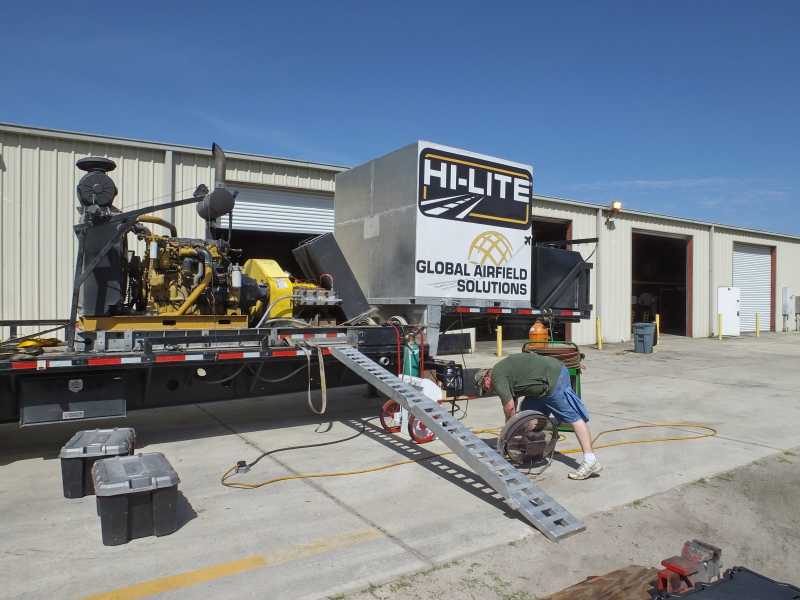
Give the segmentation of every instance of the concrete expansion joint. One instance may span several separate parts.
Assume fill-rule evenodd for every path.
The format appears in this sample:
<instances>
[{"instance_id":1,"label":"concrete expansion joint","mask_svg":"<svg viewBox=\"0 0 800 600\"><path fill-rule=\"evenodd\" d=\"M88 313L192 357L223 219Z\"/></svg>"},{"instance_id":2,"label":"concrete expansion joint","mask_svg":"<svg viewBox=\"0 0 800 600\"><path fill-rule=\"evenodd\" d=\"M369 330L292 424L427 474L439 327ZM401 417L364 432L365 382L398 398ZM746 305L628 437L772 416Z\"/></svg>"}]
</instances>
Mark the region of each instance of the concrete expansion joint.
<instances>
[{"instance_id":1,"label":"concrete expansion joint","mask_svg":"<svg viewBox=\"0 0 800 600\"><path fill-rule=\"evenodd\" d=\"M303 483L316 491L370 527L380 532L389 540L430 568L435 567L437 563L431 558L409 545L401 539L361 513L356 509L326 490L312 479L302 479ZM270 453L266 450L207 409L199 405L194 405L212 420L228 431L235 435L247 445L256 450L267 458L293 475L302 474Z\"/></svg>"}]
</instances>

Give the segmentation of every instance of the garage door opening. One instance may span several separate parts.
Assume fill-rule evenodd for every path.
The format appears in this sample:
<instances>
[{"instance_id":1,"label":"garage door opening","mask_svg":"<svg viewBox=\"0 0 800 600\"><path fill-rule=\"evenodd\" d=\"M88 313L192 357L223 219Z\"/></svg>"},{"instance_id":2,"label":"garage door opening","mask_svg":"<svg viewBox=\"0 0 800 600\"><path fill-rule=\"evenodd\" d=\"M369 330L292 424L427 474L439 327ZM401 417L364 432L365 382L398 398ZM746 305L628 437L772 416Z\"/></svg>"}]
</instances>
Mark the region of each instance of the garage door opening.
<instances>
[{"instance_id":1,"label":"garage door opening","mask_svg":"<svg viewBox=\"0 0 800 600\"><path fill-rule=\"evenodd\" d=\"M632 233L632 277L631 314L632 322L654 322L656 313L660 315L661 331L669 334L691 336L691 269L692 265L691 238L678 238L636 232Z\"/></svg>"},{"instance_id":2,"label":"garage door opening","mask_svg":"<svg viewBox=\"0 0 800 600\"><path fill-rule=\"evenodd\" d=\"M303 274L299 266L293 257L292 250L304 241L319 235L312 233L298 233L251 231L234 229L232 233L231 244L233 248L242 250L241 265L249 258L264 258L276 260L283 269L299 279L303 279ZM227 238L227 231L222 235Z\"/></svg>"},{"instance_id":3,"label":"garage door opening","mask_svg":"<svg viewBox=\"0 0 800 600\"><path fill-rule=\"evenodd\" d=\"M535 243L561 241L571 238L570 232L572 223L567 221L561 222L538 220L533 220L533 235Z\"/></svg>"}]
</instances>

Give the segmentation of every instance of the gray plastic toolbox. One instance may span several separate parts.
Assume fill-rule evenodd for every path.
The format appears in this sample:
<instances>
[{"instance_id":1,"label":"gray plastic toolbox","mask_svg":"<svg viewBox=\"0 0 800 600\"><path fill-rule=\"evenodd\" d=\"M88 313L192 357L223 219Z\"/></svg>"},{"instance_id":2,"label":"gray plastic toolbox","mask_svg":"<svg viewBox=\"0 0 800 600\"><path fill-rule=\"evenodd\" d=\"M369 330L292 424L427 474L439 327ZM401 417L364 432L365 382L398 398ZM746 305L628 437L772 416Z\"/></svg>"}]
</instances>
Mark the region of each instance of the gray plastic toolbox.
<instances>
[{"instance_id":1,"label":"gray plastic toolbox","mask_svg":"<svg viewBox=\"0 0 800 600\"><path fill-rule=\"evenodd\" d=\"M177 530L177 486L180 478L162 453L146 453L132 456L119 456L96 461L92 469L92 473L97 501L97 511L101 520L102 540L105 545L116 545L126 543L131 539L153 535L164 536Z\"/></svg>"},{"instance_id":2,"label":"gray plastic toolbox","mask_svg":"<svg viewBox=\"0 0 800 600\"><path fill-rule=\"evenodd\" d=\"M91 474L92 465L97 460L114 456L133 454L135 443L135 431L131 428L115 428L111 429L96 429L79 431L62 447L60 452L63 492L65 498L78 498L93 494L94 490Z\"/></svg>"}]
</instances>

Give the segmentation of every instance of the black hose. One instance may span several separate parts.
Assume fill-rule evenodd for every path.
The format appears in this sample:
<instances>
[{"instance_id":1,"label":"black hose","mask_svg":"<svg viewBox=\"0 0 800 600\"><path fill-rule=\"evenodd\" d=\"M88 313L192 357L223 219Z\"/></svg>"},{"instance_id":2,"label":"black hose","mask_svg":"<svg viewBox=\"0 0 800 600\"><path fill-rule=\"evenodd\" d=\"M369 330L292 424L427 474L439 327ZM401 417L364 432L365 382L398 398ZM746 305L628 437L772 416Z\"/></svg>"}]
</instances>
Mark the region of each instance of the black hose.
<instances>
[{"instance_id":1,"label":"black hose","mask_svg":"<svg viewBox=\"0 0 800 600\"><path fill-rule=\"evenodd\" d=\"M282 377L277 379L271 379L265 378L259 375L257 377L258 380L263 382L270 383L279 383L287 380L305 369L306 369L306 365L301 365L303 366L297 368L297 369Z\"/></svg>"},{"instance_id":2,"label":"black hose","mask_svg":"<svg viewBox=\"0 0 800 600\"><path fill-rule=\"evenodd\" d=\"M211 380L209 381L204 378L197 376L201 383L209 385L220 384L225 383L235 378L242 372L246 365L244 362L233 374L217 380Z\"/></svg>"}]
</instances>

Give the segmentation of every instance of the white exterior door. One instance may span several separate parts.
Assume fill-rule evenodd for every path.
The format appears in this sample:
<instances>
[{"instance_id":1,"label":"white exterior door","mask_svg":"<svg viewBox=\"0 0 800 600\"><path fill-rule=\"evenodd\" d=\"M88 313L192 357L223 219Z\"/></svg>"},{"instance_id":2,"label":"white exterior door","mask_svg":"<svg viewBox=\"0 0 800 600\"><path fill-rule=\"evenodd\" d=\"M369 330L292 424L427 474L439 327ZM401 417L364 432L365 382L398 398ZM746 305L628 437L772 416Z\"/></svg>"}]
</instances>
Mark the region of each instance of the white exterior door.
<instances>
[{"instance_id":1,"label":"white exterior door","mask_svg":"<svg viewBox=\"0 0 800 600\"><path fill-rule=\"evenodd\" d=\"M725 336L739 336L741 332L740 329L740 289L732 287L718 287L717 304L717 313L722 316L722 334Z\"/></svg>"},{"instance_id":2,"label":"white exterior door","mask_svg":"<svg viewBox=\"0 0 800 600\"><path fill-rule=\"evenodd\" d=\"M302 233L319 233L334 232L334 204L332 195L316 194L309 192L297 192L273 188L227 185L228 189L238 192L232 216L233 220L232 225L233 229L256 231ZM221 227L227 227L227 216L223 216L217 224Z\"/></svg>"},{"instance_id":3,"label":"white exterior door","mask_svg":"<svg viewBox=\"0 0 800 600\"><path fill-rule=\"evenodd\" d=\"M741 330L747 332L756 331L756 316L758 312L761 330L769 329L771 321L772 280L771 265L771 248L767 246L734 243L733 250L733 287L739 288L741 292L740 314L741 320Z\"/></svg>"}]
</instances>

